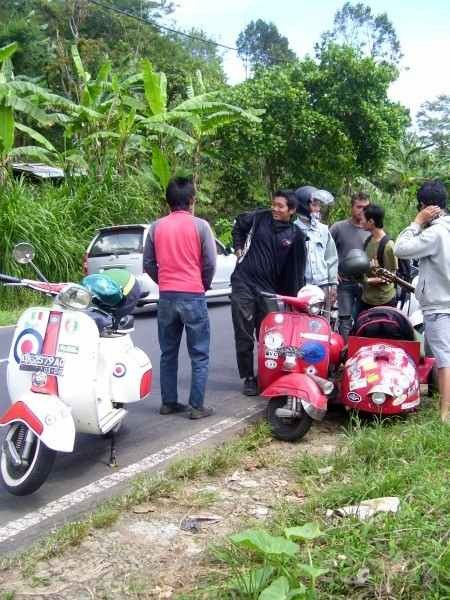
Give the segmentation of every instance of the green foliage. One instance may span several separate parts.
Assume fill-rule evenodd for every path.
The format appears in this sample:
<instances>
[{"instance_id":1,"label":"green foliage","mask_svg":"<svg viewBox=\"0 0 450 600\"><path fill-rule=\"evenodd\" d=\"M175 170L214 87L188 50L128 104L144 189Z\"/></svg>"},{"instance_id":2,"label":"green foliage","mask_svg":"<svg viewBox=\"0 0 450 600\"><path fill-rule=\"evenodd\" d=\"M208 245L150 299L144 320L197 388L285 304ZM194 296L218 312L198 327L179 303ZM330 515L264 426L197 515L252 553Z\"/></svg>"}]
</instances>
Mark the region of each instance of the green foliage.
<instances>
[{"instance_id":1,"label":"green foliage","mask_svg":"<svg viewBox=\"0 0 450 600\"><path fill-rule=\"evenodd\" d=\"M277 65L282 65L295 60L297 55L289 48L288 39L280 34L275 24L266 22L261 19L249 23L244 31L239 34L236 44L239 56L245 61L249 61L252 69L271 67Z\"/></svg>"},{"instance_id":2,"label":"green foliage","mask_svg":"<svg viewBox=\"0 0 450 600\"><path fill-rule=\"evenodd\" d=\"M382 13L378 15L373 15L371 7L360 2L355 4L346 1L342 8L336 12L332 29L322 34L320 43L315 46L318 54L326 50L330 44L338 44L354 48L362 55L369 56L374 59L396 64L400 61L402 57L399 40L395 30L386 13Z\"/></svg>"},{"instance_id":3,"label":"green foliage","mask_svg":"<svg viewBox=\"0 0 450 600\"><path fill-rule=\"evenodd\" d=\"M446 156L447 164L450 160L450 95L439 95L436 99L424 103L421 107L417 115L417 119L422 140L428 147L432 147L439 155Z\"/></svg>"}]
</instances>

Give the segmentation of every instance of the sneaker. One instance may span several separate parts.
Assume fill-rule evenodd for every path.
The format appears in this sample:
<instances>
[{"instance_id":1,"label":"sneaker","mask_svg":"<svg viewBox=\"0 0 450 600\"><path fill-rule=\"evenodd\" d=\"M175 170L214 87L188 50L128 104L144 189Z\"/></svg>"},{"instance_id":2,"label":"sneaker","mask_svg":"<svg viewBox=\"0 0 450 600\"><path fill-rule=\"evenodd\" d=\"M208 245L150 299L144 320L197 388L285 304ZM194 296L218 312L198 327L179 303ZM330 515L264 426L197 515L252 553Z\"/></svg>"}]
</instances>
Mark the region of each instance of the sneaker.
<instances>
[{"instance_id":1,"label":"sneaker","mask_svg":"<svg viewBox=\"0 0 450 600\"><path fill-rule=\"evenodd\" d=\"M203 407L201 408L191 408L189 417L191 418L189 419L199 419L203 418L208 417L214 414L214 409L210 407Z\"/></svg>"},{"instance_id":2,"label":"sneaker","mask_svg":"<svg viewBox=\"0 0 450 600\"><path fill-rule=\"evenodd\" d=\"M257 381L256 377L247 377L249 378L245 378L242 393L247 396L257 396L258 394L258 388Z\"/></svg>"},{"instance_id":3,"label":"sneaker","mask_svg":"<svg viewBox=\"0 0 450 600\"><path fill-rule=\"evenodd\" d=\"M167 415L176 413L180 413L184 412L188 410L188 406L178 403L174 403L176 404L162 404L159 411L161 415Z\"/></svg>"}]
</instances>

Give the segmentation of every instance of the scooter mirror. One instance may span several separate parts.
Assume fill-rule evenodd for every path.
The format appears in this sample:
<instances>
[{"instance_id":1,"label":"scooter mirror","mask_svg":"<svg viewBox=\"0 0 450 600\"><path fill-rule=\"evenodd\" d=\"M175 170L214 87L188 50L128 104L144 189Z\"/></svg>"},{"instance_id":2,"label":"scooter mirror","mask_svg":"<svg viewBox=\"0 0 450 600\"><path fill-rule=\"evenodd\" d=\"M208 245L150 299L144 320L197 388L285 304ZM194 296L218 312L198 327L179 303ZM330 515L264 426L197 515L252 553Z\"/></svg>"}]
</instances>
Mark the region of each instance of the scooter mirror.
<instances>
[{"instance_id":1,"label":"scooter mirror","mask_svg":"<svg viewBox=\"0 0 450 600\"><path fill-rule=\"evenodd\" d=\"M14 248L12 253L14 258L17 263L22 264L27 264L33 261L35 254L34 248L31 244L26 242L18 243Z\"/></svg>"}]
</instances>

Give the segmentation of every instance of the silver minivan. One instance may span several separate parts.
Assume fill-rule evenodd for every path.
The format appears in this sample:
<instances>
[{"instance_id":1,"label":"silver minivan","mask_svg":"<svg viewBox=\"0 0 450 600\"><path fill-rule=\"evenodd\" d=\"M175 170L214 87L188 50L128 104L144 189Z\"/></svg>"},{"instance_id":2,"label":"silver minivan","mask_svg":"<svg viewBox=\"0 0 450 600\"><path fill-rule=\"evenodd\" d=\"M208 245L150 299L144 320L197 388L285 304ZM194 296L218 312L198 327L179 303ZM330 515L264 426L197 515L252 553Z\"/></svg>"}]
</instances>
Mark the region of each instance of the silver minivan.
<instances>
[{"instance_id":1,"label":"silver minivan","mask_svg":"<svg viewBox=\"0 0 450 600\"><path fill-rule=\"evenodd\" d=\"M105 227L98 230L88 247L83 262L83 269L85 274L97 273L113 268L126 268L137 277L146 296L139 301L138 306L154 303L158 301L159 295L158 287L143 270L143 251L149 228L149 224L134 224ZM211 289L206 292L206 296L211 298L222 297L227 297L231 292L230 278L236 263L236 258L232 251L224 246L220 241L216 239L217 257L217 266Z\"/></svg>"}]
</instances>

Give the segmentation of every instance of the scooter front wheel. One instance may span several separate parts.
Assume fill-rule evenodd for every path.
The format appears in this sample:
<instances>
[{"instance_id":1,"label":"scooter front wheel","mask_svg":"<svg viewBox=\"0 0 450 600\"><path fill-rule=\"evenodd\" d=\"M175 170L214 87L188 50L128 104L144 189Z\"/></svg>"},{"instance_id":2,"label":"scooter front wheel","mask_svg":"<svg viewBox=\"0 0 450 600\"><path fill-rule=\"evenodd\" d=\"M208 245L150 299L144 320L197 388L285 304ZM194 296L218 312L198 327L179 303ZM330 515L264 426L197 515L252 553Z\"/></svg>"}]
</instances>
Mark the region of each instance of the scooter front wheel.
<instances>
[{"instance_id":1,"label":"scooter front wheel","mask_svg":"<svg viewBox=\"0 0 450 600\"><path fill-rule=\"evenodd\" d=\"M36 491L46 480L52 468L56 455L56 451L50 449L42 443L40 439L24 424L15 422L10 425L3 446L0 462L0 473L6 489L12 494L18 496L28 495Z\"/></svg>"},{"instance_id":2,"label":"scooter front wheel","mask_svg":"<svg viewBox=\"0 0 450 600\"><path fill-rule=\"evenodd\" d=\"M272 435L276 438L283 441L299 441L308 431L312 424L312 419L304 410L300 403L298 403L297 414L293 417L286 417L277 415L278 409L283 409L287 406L288 400L287 396L270 398L267 406L266 415L267 420L271 428Z\"/></svg>"}]
</instances>

